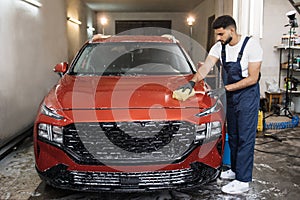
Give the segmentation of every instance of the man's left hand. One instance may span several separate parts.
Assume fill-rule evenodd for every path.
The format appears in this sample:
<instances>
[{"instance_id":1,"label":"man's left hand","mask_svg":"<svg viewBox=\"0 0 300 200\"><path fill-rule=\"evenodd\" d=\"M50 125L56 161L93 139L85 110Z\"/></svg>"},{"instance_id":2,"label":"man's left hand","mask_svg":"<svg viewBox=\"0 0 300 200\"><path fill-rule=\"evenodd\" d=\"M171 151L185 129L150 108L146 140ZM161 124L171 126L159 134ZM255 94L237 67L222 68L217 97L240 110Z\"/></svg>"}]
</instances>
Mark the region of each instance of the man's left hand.
<instances>
[{"instance_id":1,"label":"man's left hand","mask_svg":"<svg viewBox=\"0 0 300 200\"><path fill-rule=\"evenodd\" d=\"M215 96L219 97L226 93L226 91L224 87L220 88L219 88L212 90L208 91L208 95L212 97L216 97Z\"/></svg>"}]
</instances>

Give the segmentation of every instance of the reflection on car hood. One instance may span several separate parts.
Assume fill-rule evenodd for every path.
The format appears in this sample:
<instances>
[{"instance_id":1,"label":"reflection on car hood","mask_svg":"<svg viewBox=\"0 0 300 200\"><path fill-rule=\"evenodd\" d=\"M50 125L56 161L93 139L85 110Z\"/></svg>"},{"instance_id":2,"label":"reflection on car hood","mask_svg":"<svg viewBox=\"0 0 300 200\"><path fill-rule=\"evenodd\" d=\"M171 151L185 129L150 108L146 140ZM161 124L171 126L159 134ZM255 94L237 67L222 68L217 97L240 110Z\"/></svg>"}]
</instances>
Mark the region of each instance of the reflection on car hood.
<instances>
[{"instance_id":1,"label":"reflection on car hood","mask_svg":"<svg viewBox=\"0 0 300 200\"><path fill-rule=\"evenodd\" d=\"M56 109L70 110L71 109L113 109L134 108L138 109L147 108L184 108L188 107L199 108L206 108L211 106L211 99L206 95L204 95L205 87L203 83L197 84L196 88L196 95L184 102L181 102L172 98L172 92L181 85L187 83L191 78L191 76L145 76L127 77L105 76L75 76L65 75L51 91L45 100L45 103L50 107Z\"/></svg>"}]
</instances>

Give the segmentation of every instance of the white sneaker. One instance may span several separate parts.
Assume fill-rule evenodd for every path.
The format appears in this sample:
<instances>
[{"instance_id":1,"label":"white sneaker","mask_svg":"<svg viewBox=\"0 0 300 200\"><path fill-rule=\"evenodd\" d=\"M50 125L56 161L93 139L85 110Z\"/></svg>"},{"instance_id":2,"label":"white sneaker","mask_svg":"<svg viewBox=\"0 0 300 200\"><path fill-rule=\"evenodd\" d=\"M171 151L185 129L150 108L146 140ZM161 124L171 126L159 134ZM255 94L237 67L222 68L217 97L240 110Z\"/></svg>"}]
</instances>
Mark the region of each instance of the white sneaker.
<instances>
[{"instance_id":1,"label":"white sneaker","mask_svg":"<svg viewBox=\"0 0 300 200\"><path fill-rule=\"evenodd\" d=\"M235 172L233 172L230 168L229 170L221 172L220 178L223 179L225 179L234 180L236 176Z\"/></svg>"},{"instance_id":2,"label":"white sneaker","mask_svg":"<svg viewBox=\"0 0 300 200\"><path fill-rule=\"evenodd\" d=\"M222 187L222 192L229 194L239 194L249 191L249 183L247 182L243 182L236 180L233 181Z\"/></svg>"}]
</instances>

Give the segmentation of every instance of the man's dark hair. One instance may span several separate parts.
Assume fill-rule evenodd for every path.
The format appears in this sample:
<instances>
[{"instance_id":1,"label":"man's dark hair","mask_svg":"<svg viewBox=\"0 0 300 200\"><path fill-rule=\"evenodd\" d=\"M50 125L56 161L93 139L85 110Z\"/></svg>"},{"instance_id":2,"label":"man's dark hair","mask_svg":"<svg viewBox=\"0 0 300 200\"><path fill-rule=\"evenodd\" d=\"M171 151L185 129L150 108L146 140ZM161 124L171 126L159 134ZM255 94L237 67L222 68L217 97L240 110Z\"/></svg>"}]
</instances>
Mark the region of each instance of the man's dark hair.
<instances>
[{"instance_id":1,"label":"man's dark hair","mask_svg":"<svg viewBox=\"0 0 300 200\"><path fill-rule=\"evenodd\" d=\"M235 30L236 28L236 24L235 20L230 16L228 15L225 15L221 16L215 19L212 25L213 29L217 29L221 28L225 29L230 26L233 26Z\"/></svg>"}]
</instances>

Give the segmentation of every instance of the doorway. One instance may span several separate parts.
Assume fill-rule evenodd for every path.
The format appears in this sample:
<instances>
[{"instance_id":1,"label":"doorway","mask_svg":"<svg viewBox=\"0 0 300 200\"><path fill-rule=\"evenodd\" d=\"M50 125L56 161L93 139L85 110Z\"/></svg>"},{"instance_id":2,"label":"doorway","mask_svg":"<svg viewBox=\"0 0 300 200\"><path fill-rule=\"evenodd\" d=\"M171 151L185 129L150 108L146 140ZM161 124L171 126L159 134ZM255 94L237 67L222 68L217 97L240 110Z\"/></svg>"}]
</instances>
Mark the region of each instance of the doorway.
<instances>
[{"instance_id":1,"label":"doorway","mask_svg":"<svg viewBox=\"0 0 300 200\"><path fill-rule=\"evenodd\" d=\"M137 35L137 34L142 35L156 35L171 34L172 23L171 20L142 20L144 21L138 20L116 20L115 25L116 34L124 34L128 35L132 34ZM150 27L157 27L155 28L151 28L150 30Z\"/></svg>"}]
</instances>

